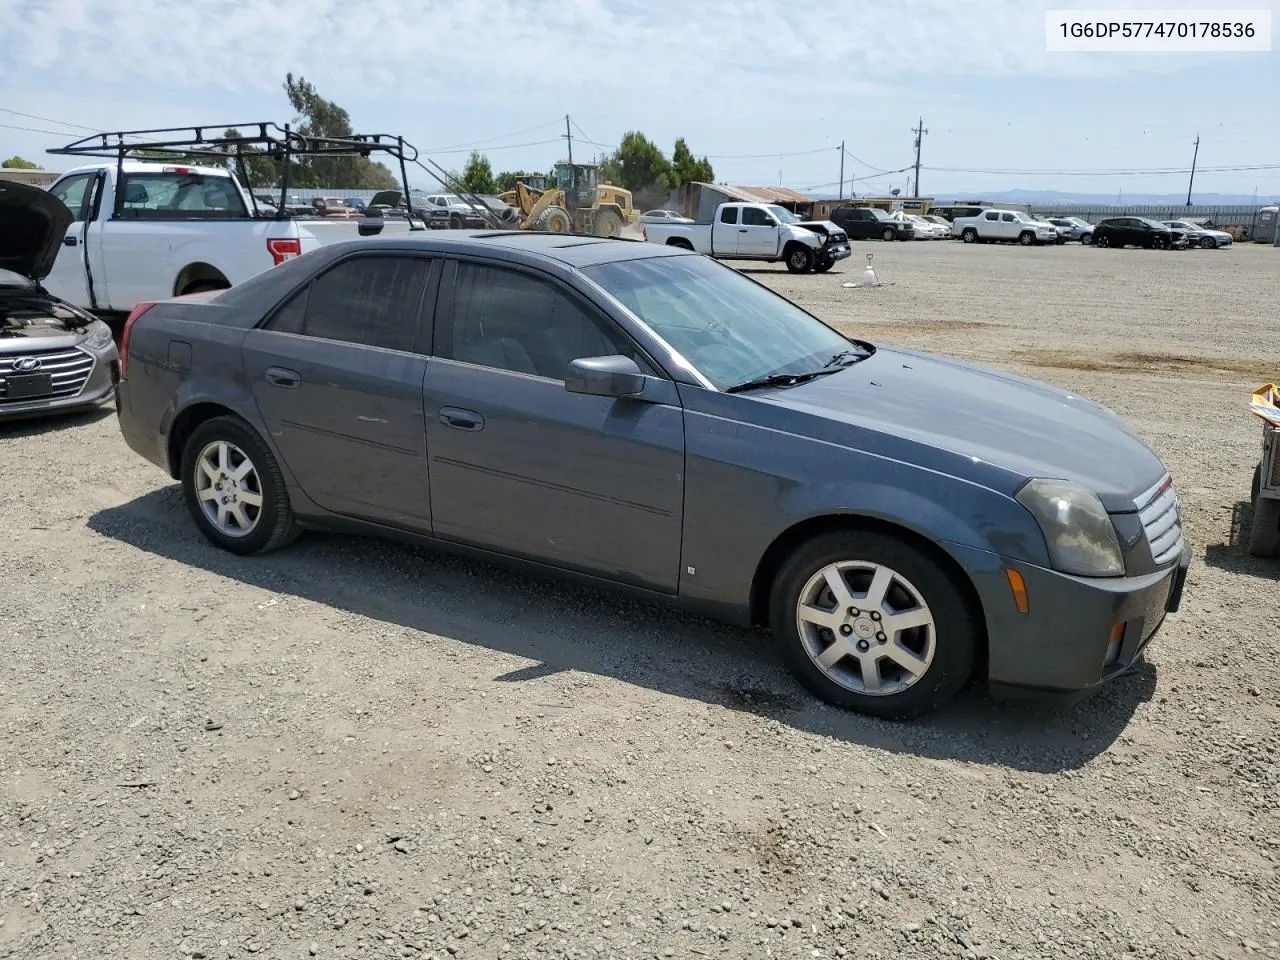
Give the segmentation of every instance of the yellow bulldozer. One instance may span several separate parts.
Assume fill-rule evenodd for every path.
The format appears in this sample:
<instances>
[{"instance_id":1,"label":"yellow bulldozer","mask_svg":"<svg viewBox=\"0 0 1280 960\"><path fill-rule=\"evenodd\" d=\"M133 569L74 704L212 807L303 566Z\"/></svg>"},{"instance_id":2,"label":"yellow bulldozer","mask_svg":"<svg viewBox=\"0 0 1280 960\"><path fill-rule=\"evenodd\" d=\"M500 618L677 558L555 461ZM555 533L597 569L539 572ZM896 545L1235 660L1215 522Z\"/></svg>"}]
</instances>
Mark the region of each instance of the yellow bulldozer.
<instances>
[{"instance_id":1,"label":"yellow bulldozer","mask_svg":"<svg viewBox=\"0 0 1280 960\"><path fill-rule=\"evenodd\" d=\"M633 205L631 192L617 186L599 183L599 169L597 165L561 163L554 168L554 181L537 175L518 178L515 189L502 193L499 198L520 212L520 229L612 237L620 235L624 227L635 223L639 215Z\"/></svg>"}]
</instances>

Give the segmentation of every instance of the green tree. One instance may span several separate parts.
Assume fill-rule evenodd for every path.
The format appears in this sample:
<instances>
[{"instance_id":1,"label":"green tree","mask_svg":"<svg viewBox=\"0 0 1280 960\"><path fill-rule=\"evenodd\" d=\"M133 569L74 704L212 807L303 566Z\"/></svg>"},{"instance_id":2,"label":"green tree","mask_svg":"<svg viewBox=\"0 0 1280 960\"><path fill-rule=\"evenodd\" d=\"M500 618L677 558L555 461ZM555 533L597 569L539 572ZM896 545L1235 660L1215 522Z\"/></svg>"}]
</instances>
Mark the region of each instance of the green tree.
<instances>
[{"instance_id":1,"label":"green tree","mask_svg":"<svg viewBox=\"0 0 1280 960\"><path fill-rule=\"evenodd\" d=\"M532 175L522 169L517 171L504 171L498 174L495 179L495 193L501 193L515 189L517 179Z\"/></svg>"},{"instance_id":2,"label":"green tree","mask_svg":"<svg viewBox=\"0 0 1280 960\"><path fill-rule=\"evenodd\" d=\"M16 155L0 163L0 168L9 169L38 169L38 165L20 156Z\"/></svg>"},{"instance_id":3,"label":"green tree","mask_svg":"<svg viewBox=\"0 0 1280 960\"><path fill-rule=\"evenodd\" d=\"M290 184L302 187L377 189L395 189L399 181L386 166L363 157L300 157L290 171ZM283 89L297 114L296 130L305 136L343 138L351 136L352 130L349 114L334 102L324 99L309 82L300 76L296 78L289 72Z\"/></svg>"},{"instance_id":4,"label":"green tree","mask_svg":"<svg viewBox=\"0 0 1280 960\"><path fill-rule=\"evenodd\" d=\"M694 182L714 183L714 171L706 156L699 160L695 159L688 147L684 137L679 137L675 142L671 161L676 181L674 186L682 186L687 183Z\"/></svg>"},{"instance_id":5,"label":"green tree","mask_svg":"<svg viewBox=\"0 0 1280 960\"><path fill-rule=\"evenodd\" d=\"M265 155L263 148L253 145L247 145L242 148L243 170L233 162L232 169L237 179L241 181L243 186L250 189L279 186L281 181L281 164ZM243 136L235 127L224 131L223 138L229 140L239 140ZM235 157L236 151L228 146L227 151L231 158Z\"/></svg>"},{"instance_id":6,"label":"green tree","mask_svg":"<svg viewBox=\"0 0 1280 960\"><path fill-rule=\"evenodd\" d=\"M632 192L638 205L643 206L655 205L666 201L668 192L676 183L676 175L670 162L655 144L638 131L628 131L623 136L616 151L601 165L603 178Z\"/></svg>"},{"instance_id":7,"label":"green tree","mask_svg":"<svg viewBox=\"0 0 1280 960\"><path fill-rule=\"evenodd\" d=\"M487 157L477 151L472 151L459 179L465 188L475 194L493 194L497 192L491 164Z\"/></svg>"}]
</instances>

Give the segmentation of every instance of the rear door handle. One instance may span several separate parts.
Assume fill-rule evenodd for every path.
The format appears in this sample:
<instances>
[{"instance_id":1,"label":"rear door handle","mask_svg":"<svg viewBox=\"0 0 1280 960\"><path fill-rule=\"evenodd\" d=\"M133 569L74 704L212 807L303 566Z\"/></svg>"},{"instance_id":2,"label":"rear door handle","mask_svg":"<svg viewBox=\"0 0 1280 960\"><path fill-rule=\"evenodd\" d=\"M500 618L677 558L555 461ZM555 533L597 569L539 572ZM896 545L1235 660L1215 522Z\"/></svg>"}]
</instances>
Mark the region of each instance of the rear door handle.
<instances>
[{"instance_id":1,"label":"rear door handle","mask_svg":"<svg viewBox=\"0 0 1280 960\"><path fill-rule=\"evenodd\" d=\"M439 413L439 419L442 424L457 429L472 431L482 430L485 421L482 415L478 412L462 408L452 407L442 407Z\"/></svg>"},{"instance_id":2,"label":"rear door handle","mask_svg":"<svg viewBox=\"0 0 1280 960\"><path fill-rule=\"evenodd\" d=\"M77 238L73 235L64 236L62 243L64 246L73 247L77 245Z\"/></svg>"},{"instance_id":3,"label":"rear door handle","mask_svg":"<svg viewBox=\"0 0 1280 960\"><path fill-rule=\"evenodd\" d=\"M747 233L749 229L745 228L740 228L739 231L741 233Z\"/></svg>"},{"instance_id":4,"label":"rear door handle","mask_svg":"<svg viewBox=\"0 0 1280 960\"><path fill-rule=\"evenodd\" d=\"M285 368L272 366L266 370L266 378L270 384L285 388L297 388L301 382L301 377L298 372Z\"/></svg>"}]
</instances>

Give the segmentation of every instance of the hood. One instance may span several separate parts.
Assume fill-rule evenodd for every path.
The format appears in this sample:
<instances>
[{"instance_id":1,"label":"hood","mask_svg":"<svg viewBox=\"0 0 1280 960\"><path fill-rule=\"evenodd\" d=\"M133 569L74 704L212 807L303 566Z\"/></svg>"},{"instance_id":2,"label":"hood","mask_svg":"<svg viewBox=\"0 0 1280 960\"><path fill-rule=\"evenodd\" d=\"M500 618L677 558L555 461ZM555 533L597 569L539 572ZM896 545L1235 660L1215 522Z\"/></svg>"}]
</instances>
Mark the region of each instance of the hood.
<instances>
[{"instance_id":1,"label":"hood","mask_svg":"<svg viewBox=\"0 0 1280 960\"><path fill-rule=\"evenodd\" d=\"M800 228L816 233L827 235L834 234L844 234L845 230L835 223L829 220L821 221L802 221L788 225L790 226Z\"/></svg>"},{"instance_id":2,"label":"hood","mask_svg":"<svg viewBox=\"0 0 1280 960\"><path fill-rule=\"evenodd\" d=\"M0 179L0 266L35 282L43 280L51 272L65 233L73 221L73 215L63 202L44 189Z\"/></svg>"},{"instance_id":3,"label":"hood","mask_svg":"<svg viewBox=\"0 0 1280 960\"><path fill-rule=\"evenodd\" d=\"M1110 512L1132 512L1134 498L1158 483L1167 471L1158 458L1117 415L1093 402L1042 383L971 366L946 358L879 347L874 355L836 374L758 396L796 411L923 444L983 462L1024 479L1036 477L1075 480L1095 492Z\"/></svg>"}]
</instances>

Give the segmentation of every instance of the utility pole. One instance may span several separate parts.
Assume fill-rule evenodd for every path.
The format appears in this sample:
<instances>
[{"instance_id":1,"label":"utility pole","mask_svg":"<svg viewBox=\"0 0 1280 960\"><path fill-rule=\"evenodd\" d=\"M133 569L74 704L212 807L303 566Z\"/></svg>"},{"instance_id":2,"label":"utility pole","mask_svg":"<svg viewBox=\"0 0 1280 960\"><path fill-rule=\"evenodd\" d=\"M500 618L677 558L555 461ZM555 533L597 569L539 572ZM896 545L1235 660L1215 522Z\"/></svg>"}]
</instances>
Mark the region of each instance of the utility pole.
<instances>
[{"instance_id":1,"label":"utility pole","mask_svg":"<svg viewBox=\"0 0 1280 960\"><path fill-rule=\"evenodd\" d=\"M923 126L922 116L919 120L918 127L914 129L916 155L914 167L915 173L915 196L920 197L919 183L920 161L921 156L922 136L928 132Z\"/></svg>"},{"instance_id":2,"label":"utility pole","mask_svg":"<svg viewBox=\"0 0 1280 960\"><path fill-rule=\"evenodd\" d=\"M1190 174L1186 206L1192 206L1192 187L1194 180L1195 171L1198 154L1199 136L1198 133L1194 145L1193 162Z\"/></svg>"},{"instance_id":3,"label":"utility pole","mask_svg":"<svg viewBox=\"0 0 1280 960\"><path fill-rule=\"evenodd\" d=\"M565 117L566 127L566 133L564 136L568 145L568 163L571 167L573 162L572 151L572 140L570 124L570 118L567 113Z\"/></svg>"},{"instance_id":4,"label":"utility pole","mask_svg":"<svg viewBox=\"0 0 1280 960\"><path fill-rule=\"evenodd\" d=\"M842 139L840 147L840 170L839 199L843 200L843 190L844 182L843 178L844 172L844 165L845 143Z\"/></svg>"}]
</instances>

